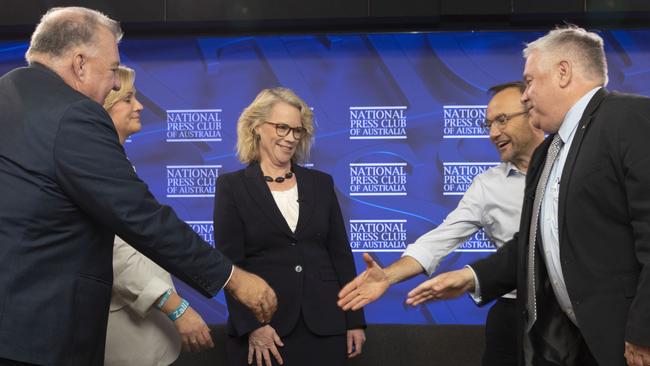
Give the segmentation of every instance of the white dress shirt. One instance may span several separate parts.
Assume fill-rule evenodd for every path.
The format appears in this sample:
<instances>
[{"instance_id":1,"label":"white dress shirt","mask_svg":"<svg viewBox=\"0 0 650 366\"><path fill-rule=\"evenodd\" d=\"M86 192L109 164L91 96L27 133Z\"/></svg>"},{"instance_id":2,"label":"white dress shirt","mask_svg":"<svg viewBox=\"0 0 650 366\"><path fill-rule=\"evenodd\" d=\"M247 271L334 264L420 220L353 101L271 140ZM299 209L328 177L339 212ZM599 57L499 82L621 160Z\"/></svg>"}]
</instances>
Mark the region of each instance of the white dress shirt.
<instances>
[{"instance_id":1,"label":"white dress shirt","mask_svg":"<svg viewBox=\"0 0 650 366\"><path fill-rule=\"evenodd\" d=\"M463 243L472 235L482 228L498 248L502 246L518 232L525 185L525 173L520 172L511 162L503 162L497 166L491 168L476 176L456 208L450 212L444 221L436 228L423 235L407 247L403 255L412 257L423 267L429 276L434 272L443 258ZM514 297L510 294L505 297Z\"/></svg>"},{"instance_id":2,"label":"white dress shirt","mask_svg":"<svg viewBox=\"0 0 650 366\"><path fill-rule=\"evenodd\" d=\"M552 166L542 202L540 214L540 226L542 242L540 246L554 293L560 306L570 319L577 325L577 322L565 283L561 266L558 226L558 220L559 214L558 205L562 171L580 120L586 107L593 96L601 87L597 87L591 90L575 103L565 116L558 133L563 143L557 158Z\"/></svg>"},{"instance_id":3,"label":"white dress shirt","mask_svg":"<svg viewBox=\"0 0 650 366\"><path fill-rule=\"evenodd\" d=\"M284 191L271 191L274 199L279 209L292 232L295 232L299 216L299 209L298 196L297 183L291 188Z\"/></svg>"}]
</instances>

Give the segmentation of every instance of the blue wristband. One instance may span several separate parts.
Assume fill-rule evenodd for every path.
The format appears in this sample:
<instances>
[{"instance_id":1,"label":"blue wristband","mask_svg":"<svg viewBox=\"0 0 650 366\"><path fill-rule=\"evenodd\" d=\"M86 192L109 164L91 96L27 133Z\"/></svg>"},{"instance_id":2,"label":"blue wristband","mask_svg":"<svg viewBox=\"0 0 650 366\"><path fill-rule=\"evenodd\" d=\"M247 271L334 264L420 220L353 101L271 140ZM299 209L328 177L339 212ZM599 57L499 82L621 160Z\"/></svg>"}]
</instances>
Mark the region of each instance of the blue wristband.
<instances>
[{"instance_id":1,"label":"blue wristband","mask_svg":"<svg viewBox=\"0 0 650 366\"><path fill-rule=\"evenodd\" d=\"M156 308L160 310L164 305L170 297L172 293L172 289L170 288L163 294L161 299L160 300L155 306Z\"/></svg>"},{"instance_id":2,"label":"blue wristband","mask_svg":"<svg viewBox=\"0 0 650 366\"><path fill-rule=\"evenodd\" d=\"M189 306L188 300L182 299L181 303L172 313L168 314L168 317L173 321L177 320L180 316L182 316Z\"/></svg>"}]
</instances>

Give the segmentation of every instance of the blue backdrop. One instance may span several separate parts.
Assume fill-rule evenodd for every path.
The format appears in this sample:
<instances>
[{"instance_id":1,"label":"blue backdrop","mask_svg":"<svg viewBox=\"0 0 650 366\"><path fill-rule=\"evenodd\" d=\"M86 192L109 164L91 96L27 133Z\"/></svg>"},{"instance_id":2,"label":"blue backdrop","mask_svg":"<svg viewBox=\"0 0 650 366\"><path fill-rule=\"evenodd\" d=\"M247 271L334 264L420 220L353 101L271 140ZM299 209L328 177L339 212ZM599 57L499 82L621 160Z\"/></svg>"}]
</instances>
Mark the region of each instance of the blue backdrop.
<instances>
[{"instance_id":1,"label":"blue backdrop","mask_svg":"<svg viewBox=\"0 0 650 366\"><path fill-rule=\"evenodd\" d=\"M169 205L211 244L214 183L219 173L242 168L234 154L237 116L262 88L284 86L294 89L314 110L317 128L309 166L333 174L359 271L364 270L360 252L368 251L383 265L398 259L405 246L440 223L455 206L473 176L498 163L498 155L479 125L485 115L486 89L495 84L520 79L524 61L520 54L523 44L540 36L542 32L442 32L411 34L296 35L289 36L132 38L127 36L120 46L122 62L136 70L139 98L144 105L143 130L126 143L127 154L160 202ZM421 276L391 288L383 299L365 308L369 323L483 324L487 308L477 308L467 297L410 308L404 306L405 293L426 278ZM609 89L650 95L650 30L608 30L600 33L606 41L610 78ZM482 233L477 234L440 264L439 272L455 269L495 250ZM179 291L211 323L225 322L227 312L222 294L207 300L177 281ZM0 74L22 65L27 42L23 41L0 41Z\"/></svg>"}]
</instances>

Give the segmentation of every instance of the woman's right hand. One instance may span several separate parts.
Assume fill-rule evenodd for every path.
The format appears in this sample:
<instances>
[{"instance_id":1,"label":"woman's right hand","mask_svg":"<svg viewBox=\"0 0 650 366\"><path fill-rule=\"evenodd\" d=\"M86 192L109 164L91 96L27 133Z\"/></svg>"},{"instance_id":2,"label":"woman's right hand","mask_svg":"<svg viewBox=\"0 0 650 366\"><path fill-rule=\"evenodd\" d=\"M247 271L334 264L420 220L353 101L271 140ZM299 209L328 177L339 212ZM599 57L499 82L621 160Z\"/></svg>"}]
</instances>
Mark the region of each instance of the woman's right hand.
<instances>
[{"instance_id":1,"label":"woman's right hand","mask_svg":"<svg viewBox=\"0 0 650 366\"><path fill-rule=\"evenodd\" d=\"M264 366L263 361L266 366L272 366L270 355L271 353L280 365L284 363L277 347L278 346L282 347L284 345L274 329L269 325L265 325L253 331L249 335L248 363L250 366L253 362L253 357L255 357L256 363L257 366Z\"/></svg>"}]
</instances>

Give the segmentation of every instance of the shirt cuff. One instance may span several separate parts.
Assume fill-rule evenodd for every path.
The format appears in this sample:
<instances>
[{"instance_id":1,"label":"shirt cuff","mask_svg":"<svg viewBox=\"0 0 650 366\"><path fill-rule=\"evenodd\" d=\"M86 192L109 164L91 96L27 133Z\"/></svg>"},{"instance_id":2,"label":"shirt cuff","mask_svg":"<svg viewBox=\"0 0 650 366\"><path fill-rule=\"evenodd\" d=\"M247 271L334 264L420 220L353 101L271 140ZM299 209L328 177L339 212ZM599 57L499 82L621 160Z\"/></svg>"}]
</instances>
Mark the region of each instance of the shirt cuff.
<instances>
[{"instance_id":1,"label":"shirt cuff","mask_svg":"<svg viewBox=\"0 0 650 366\"><path fill-rule=\"evenodd\" d=\"M167 290L172 289L173 291L173 286L158 277L152 277L151 279L138 295L135 301L134 301L128 305L139 315L144 318L147 314L148 311L152 309L156 302Z\"/></svg>"},{"instance_id":2,"label":"shirt cuff","mask_svg":"<svg viewBox=\"0 0 650 366\"><path fill-rule=\"evenodd\" d=\"M480 284L477 276L476 273L472 267L468 265L465 265L465 269L466 268L470 269L472 273L474 278L475 288L473 292L469 293L468 293L471 298L476 304L481 304L482 300L480 292Z\"/></svg>"},{"instance_id":3,"label":"shirt cuff","mask_svg":"<svg viewBox=\"0 0 650 366\"><path fill-rule=\"evenodd\" d=\"M235 267L236 266L232 265L230 274L228 278L224 284L221 289L222 290L226 287L233 275Z\"/></svg>"}]
</instances>

